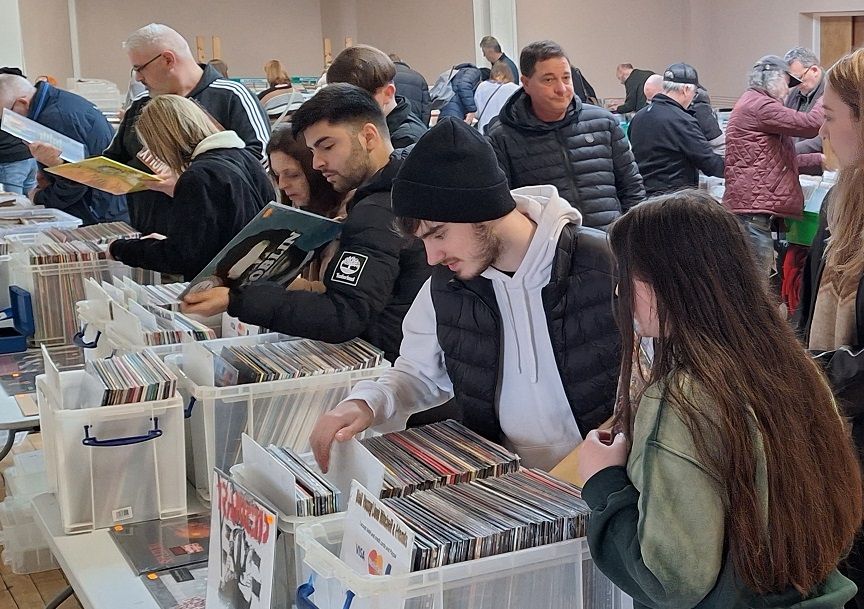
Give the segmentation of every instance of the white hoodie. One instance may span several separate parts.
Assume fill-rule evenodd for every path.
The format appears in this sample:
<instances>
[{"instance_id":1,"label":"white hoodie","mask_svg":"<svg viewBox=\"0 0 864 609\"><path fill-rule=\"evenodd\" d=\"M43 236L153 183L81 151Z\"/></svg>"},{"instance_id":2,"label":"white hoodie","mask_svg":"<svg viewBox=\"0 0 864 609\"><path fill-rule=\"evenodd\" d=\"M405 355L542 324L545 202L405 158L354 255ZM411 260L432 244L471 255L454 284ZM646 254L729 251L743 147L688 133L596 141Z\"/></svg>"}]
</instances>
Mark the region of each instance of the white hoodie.
<instances>
[{"instance_id":1,"label":"white hoodie","mask_svg":"<svg viewBox=\"0 0 864 609\"><path fill-rule=\"evenodd\" d=\"M581 225L581 214L559 195L554 186L525 187L512 191L518 209L538 225L525 257L512 277L490 267L481 274L492 282L500 312L503 335L503 363L498 418L509 447L521 456L524 466L551 469L583 440L565 394L550 341L546 317L540 292L549 281L560 232L566 223ZM453 397L453 388L445 367L443 353L437 339L437 327L428 280L421 289L404 320L400 356L395 363L378 381L364 381L357 384L347 399L365 399L375 414L375 425L382 431L400 428L409 414L438 406Z\"/></svg>"}]
</instances>

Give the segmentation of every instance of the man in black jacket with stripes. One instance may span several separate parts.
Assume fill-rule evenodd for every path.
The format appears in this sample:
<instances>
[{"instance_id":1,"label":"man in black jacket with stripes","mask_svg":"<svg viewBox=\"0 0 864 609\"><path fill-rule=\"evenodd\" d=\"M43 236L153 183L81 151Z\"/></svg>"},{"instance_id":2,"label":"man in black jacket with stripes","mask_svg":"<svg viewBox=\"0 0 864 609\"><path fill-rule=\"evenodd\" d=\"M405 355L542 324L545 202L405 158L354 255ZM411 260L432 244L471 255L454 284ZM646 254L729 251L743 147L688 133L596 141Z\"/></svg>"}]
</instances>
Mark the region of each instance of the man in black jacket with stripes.
<instances>
[{"instance_id":1,"label":"man in black jacket with stripes","mask_svg":"<svg viewBox=\"0 0 864 609\"><path fill-rule=\"evenodd\" d=\"M264 146L269 139L270 127L266 114L256 97L241 84L226 79L210 65L197 63L186 40L176 31L162 24L150 24L134 32L123 45L132 66L132 76L147 87L149 93L134 100L126 112L115 136L103 155L146 172L152 172L137 156L143 148L133 127L141 112L152 96L171 93L191 98L199 104L225 129L234 131L246 144L246 149L264 160ZM127 198L132 225L144 234L153 233L166 234L166 217L160 208L171 203L174 181L169 179L154 185L154 189L130 194Z\"/></svg>"},{"instance_id":2,"label":"man in black jacket with stripes","mask_svg":"<svg viewBox=\"0 0 864 609\"><path fill-rule=\"evenodd\" d=\"M395 361L402 338L402 321L419 290L431 274L422 245L399 236L394 229L394 216L391 207L391 184L402 161L392 154L385 118L375 100L365 91L346 82L327 86L302 105L291 120L295 137L302 138L313 152L313 167L322 173L338 192L357 190L348 205L338 250L324 274L325 293L287 289L282 285L260 281L241 289L216 288L186 296L183 312L211 315L224 311L244 322L257 325L290 335L336 343L360 337L383 350L388 360Z\"/></svg>"}]
</instances>

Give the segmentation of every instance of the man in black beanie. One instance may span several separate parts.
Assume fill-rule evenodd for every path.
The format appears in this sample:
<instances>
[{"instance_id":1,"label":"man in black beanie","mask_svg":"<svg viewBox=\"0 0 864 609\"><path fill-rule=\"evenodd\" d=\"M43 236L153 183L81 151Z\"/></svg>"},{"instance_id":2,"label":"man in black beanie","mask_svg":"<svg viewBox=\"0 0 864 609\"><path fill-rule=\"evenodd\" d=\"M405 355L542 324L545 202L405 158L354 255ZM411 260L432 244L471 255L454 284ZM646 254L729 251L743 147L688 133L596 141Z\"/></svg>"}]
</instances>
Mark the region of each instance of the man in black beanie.
<instances>
[{"instance_id":1,"label":"man in black beanie","mask_svg":"<svg viewBox=\"0 0 864 609\"><path fill-rule=\"evenodd\" d=\"M379 380L357 383L348 398L317 422L310 441L318 462L327 471L332 440L345 441L373 424L382 431L399 426L409 414L455 399L465 425L493 441L503 442L520 455L525 466L551 469L612 413L619 370L619 336L611 309L614 287L613 264L604 232L581 226L581 213L559 196L555 186L532 186L511 191L489 143L461 120L445 118L420 139L403 164L393 184L393 208L400 231L423 240L428 262L435 267L405 318L399 359Z\"/></svg>"},{"instance_id":2,"label":"man in black beanie","mask_svg":"<svg viewBox=\"0 0 864 609\"><path fill-rule=\"evenodd\" d=\"M240 288L215 288L186 296L183 311L208 315L225 311L243 321L295 336L336 343L360 337L383 350L391 362L397 357L402 335L402 320L419 290L431 273L420 245L397 234L393 229L394 218L390 198L391 185L401 161L393 155L385 117L375 100L365 91L353 85L342 83L329 85L303 104L293 116L292 127L295 138L304 138L313 155L313 168L321 172L339 193L355 192L348 205L338 250L324 273L325 293L287 289L281 284L263 281Z\"/></svg>"}]
</instances>

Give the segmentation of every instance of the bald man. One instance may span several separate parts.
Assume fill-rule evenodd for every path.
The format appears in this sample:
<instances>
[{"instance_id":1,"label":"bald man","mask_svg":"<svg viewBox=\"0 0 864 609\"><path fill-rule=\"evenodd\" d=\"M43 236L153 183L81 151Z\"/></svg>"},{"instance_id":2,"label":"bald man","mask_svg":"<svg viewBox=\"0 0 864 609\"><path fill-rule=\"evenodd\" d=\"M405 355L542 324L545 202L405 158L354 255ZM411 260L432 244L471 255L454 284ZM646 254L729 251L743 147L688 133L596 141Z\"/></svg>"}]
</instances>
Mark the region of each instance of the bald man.
<instances>
[{"instance_id":1,"label":"bald man","mask_svg":"<svg viewBox=\"0 0 864 609\"><path fill-rule=\"evenodd\" d=\"M104 115L89 101L71 92L59 89L44 81L33 84L22 76L11 74L0 74L0 107L8 109L83 144L86 157L98 156L111 140L112 130ZM81 219L84 224L129 220L125 197L113 195L49 173L41 173L40 187L32 192L31 196L35 204L62 210ZM36 141L29 145L29 151L36 160L40 170L61 165L60 150L49 143Z\"/></svg>"},{"instance_id":2,"label":"bald man","mask_svg":"<svg viewBox=\"0 0 864 609\"><path fill-rule=\"evenodd\" d=\"M135 99L125 114L114 139L104 154L108 157L145 171L151 171L136 157L142 148L134 127L139 115L152 96L167 94L181 95L195 100L226 129L234 131L245 143L247 149L264 159L264 147L269 138L269 122L259 100L243 85L226 79L211 65L197 63L186 40L176 31L162 24L150 24L134 32L123 44L132 68L132 76L147 87L149 93ZM173 191L173 180L152 186L156 189L127 195L132 226L144 233L165 233L165 214L160 211L161 206L170 204Z\"/></svg>"},{"instance_id":3,"label":"bald man","mask_svg":"<svg viewBox=\"0 0 864 609\"><path fill-rule=\"evenodd\" d=\"M662 91L663 87L663 77L658 74L653 74L647 78L643 87L643 91L646 99L649 103L652 100L654 96Z\"/></svg>"}]
</instances>

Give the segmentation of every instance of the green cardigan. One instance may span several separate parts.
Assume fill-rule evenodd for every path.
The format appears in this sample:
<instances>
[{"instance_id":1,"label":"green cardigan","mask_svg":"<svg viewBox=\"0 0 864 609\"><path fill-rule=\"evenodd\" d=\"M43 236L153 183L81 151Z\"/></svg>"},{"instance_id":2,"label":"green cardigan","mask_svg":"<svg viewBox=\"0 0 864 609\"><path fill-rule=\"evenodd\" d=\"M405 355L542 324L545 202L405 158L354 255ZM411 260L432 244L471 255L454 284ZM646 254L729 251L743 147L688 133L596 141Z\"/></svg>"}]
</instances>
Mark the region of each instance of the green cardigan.
<instances>
[{"instance_id":1,"label":"green cardigan","mask_svg":"<svg viewBox=\"0 0 864 609\"><path fill-rule=\"evenodd\" d=\"M640 402L634 424L634 438L626 467L609 467L590 477L583 490L583 497L592 510L588 528L588 540L592 556L599 568L617 585L634 599L634 607L680 609L697 607L701 609L776 608L817 609L841 609L857 590L853 583L835 571L804 600L793 588L781 594L758 596L747 588L738 577L725 547L724 507L720 489L698 458L691 435L681 419L662 397L663 387L656 385L649 388ZM762 514L767 514L767 473L764 454L760 449L756 466Z\"/></svg>"}]
</instances>

